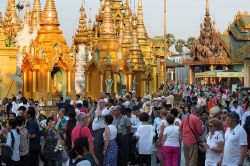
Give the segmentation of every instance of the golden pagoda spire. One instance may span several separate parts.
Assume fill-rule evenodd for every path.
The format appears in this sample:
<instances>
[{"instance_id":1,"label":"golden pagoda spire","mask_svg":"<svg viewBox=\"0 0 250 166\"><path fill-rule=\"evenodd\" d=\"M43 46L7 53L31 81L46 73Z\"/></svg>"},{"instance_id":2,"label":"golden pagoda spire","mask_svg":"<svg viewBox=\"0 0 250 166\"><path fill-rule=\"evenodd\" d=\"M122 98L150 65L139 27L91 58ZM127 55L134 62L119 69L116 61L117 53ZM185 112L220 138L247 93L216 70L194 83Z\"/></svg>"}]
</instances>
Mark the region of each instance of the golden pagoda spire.
<instances>
[{"instance_id":1,"label":"golden pagoda spire","mask_svg":"<svg viewBox=\"0 0 250 166\"><path fill-rule=\"evenodd\" d=\"M138 35L139 43L141 43L149 38L148 37L144 24L143 17L142 1L143 0L138 0L138 11L137 15L138 13L137 23Z\"/></svg>"},{"instance_id":2,"label":"golden pagoda spire","mask_svg":"<svg viewBox=\"0 0 250 166\"><path fill-rule=\"evenodd\" d=\"M4 22L3 21L2 13L0 11L0 27L2 27Z\"/></svg>"},{"instance_id":3,"label":"golden pagoda spire","mask_svg":"<svg viewBox=\"0 0 250 166\"><path fill-rule=\"evenodd\" d=\"M130 17L129 8L128 5L125 11L125 27L123 33L123 38L122 43L125 44L130 44L132 39L131 34L131 26Z\"/></svg>"},{"instance_id":4,"label":"golden pagoda spire","mask_svg":"<svg viewBox=\"0 0 250 166\"><path fill-rule=\"evenodd\" d=\"M206 15L208 13L209 15L209 0L206 0Z\"/></svg>"},{"instance_id":5,"label":"golden pagoda spire","mask_svg":"<svg viewBox=\"0 0 250 166\"><path fill-rule=\"evenodd\" d=\"M109 0L105 0L104 6L104 10L103 21L101 25L101 28L100 33L101 37L106 38L115 38L115 34L114 25L112 18L112 16L110 6L110 2Z\"/></svg>"},{"instance_id":6,"label":"golden pagoda spire","mask_svg":"<svg viewBox=\"0 0 250 166\"><path fill-rule=\"evenodd\" d=\"M31 25L31 13L30 4L29 0L27 0L26 5L26 10L24 18L24 22L29 25Z\"/></svg>"},{"instance_id":7,"label":"golden pagoda spire","mask_svg":"<svg viewBox=\"0 0 250 166\"><path fill-rule=\"evenodd\" d=\"M120 21L120 25L119 30L120 30L119 35L119 44L122 45L123 36L123 32L124 26L122 21Z\"/></svg>"},{"instance_id":8,"label":"golden pagoda spire","mask_svg":"<svg viewBox=\"0 0 250 166\"><path fill-rule=\"evenodd\" d=\"M81 4L80 11L80 15L78 28L74 38L74 42L77 44L81 44L82 43L86 44L88 41L88 28L86 24L86 15L85 10L83 6L83 4Z\"/></svg>"},{"instance_id":9,"label":"golden pagoda spire","mask_svg":"<svg viewBox=\"0 0 250 166\"><path fill-rule=\"evenodd\" d=\"M130 54L131 64L132 66L136 64L143 64L143 60L141 51L140 46L138 41L137 24L137 19L135 13L133 16L133 24L132 28L133 26L132 33L132 42L130 48Z\"/></svg>"},{"instance_id":10,"label":"golden pagoda spire","mask_svg":"<svg viewBox=\"0 0 250 166\"><path fill-rule=\"evenodd\" d=\"M40 26L42 13L41 9L41 5L40 0L34 0L34 2L33 7L31 20L33 28L38 27Z\"/></svg>"},{"instance_id":11,"label":"golden pagoda spire","mask_svg":"<svg viewBox=\"0 0 250 166\"><path fill-rule=\"evenodd\" d=\"M44 29L49 30L57 30L60 28L58 28L60 24L59 24L57 11L56 9L54 0L46 0L46 3L42 14L41 27L44 31Z\"/></svg>"},{"instance_id":12,"label":"golden pagoda spire","mask_svg":"<svg viewBox=\"0 0 250 166\"><path fill-rule=\"evenodd\" d=\"M16 8L15 4L15 0L8 0L8 4L6 13L6 17L5 20L10 21L13 25L13 29L15 32L16 34L19 30L20 32L21 26L19 20L17 16ZM9 17L11 18L6 18Z\"/></svg>"}]
</instances>

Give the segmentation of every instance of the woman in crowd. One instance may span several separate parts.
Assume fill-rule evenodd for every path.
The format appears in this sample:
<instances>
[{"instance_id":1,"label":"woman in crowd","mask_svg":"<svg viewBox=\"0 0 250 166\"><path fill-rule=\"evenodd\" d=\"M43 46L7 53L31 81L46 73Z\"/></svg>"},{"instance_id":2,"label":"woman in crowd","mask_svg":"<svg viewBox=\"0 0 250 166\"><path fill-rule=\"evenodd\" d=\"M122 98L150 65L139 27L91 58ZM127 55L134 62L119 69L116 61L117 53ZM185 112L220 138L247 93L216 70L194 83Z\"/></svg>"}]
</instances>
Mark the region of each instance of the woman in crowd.
<instances>
[{"instance_id":1,"label":"woman in crowd","mask_svg":"<svg viewBox=\"0 0 250 166\"><path fill-rule=\"evenodd\" d=\"M222 109L222 112L220 116L220 119L223 125L224 133L225 133L228 127L227 122L227 117L228 111L226 109Z\"/></svg>"},{"instance_id":2,"label":"woman in crowd","mask_svg":"<svg viewBox=\"0 0 250 166\"><path fill-rule=\"evenodd\" d=\"M12 148L13 153L11 157L11 159L7 165L8 166L16 166L20 165L20 155L19 151L20 141L19 129L16 129L17 125L15 120L11 119L8 122L8 129L9 131L7 137L6 145ZM13 139L14 137L14 141Z\"/></svg>"},{"instance_id":3,"label":"woman in crowd","mask_svg":"<svg viewBox=\"0 0 250 166\"><path fill-rule=\"evenodd\" d=\"M180 134L179 127L173 123L175 122L175 116L168 116L167 119L167 121L169 125L164 129L163 136L163 142L164 140L163 149L163 154L165 161L165 165L168 166L178 166L180 150Z\"/></svg>"},{"instance_id":4,"label":"woman in crowd","mask_svg":"<svg viewBox=\"0 0 250 166\"><path fill-rule=\"evenodd\" d=\"M58 144L59 146L60 141L60 137L58 132L55 127L55 122L52 117L49 117L47 120L47 127L45 131L44 138L45 139L44 154L46 162L48 165L49 166L61 166L62 164L62 155L61 150L57 149Z\"/></svg>"},{"instance_id":5,"label":"woman in crowd","mask_svg":"<svg viewBox=\"0 0 250 166\"><path fill-rule=\"evenodd\" d=\"M25 119L21 116L17 116L16 118L17 128L19 130L20 134L20 145L19 149L20 153L20 166L26 166L28 165L28 161L29 145L29 136L28 131L24 126Z\"/></svg>"},{"instance_id":6,"label":"woman in crowd","mask_svg":"<svg viewBox=\"0 0 250 166\"><path fill-rule=\"evenodd\" d=\"M87 160L86 159L84 156L85 151L84 150L85 138L81 137L78 137L74 142L74 146L70 152L69 157L70 157L66 164L66 166L73 166L71 165L78 166L91 166L91 163Z\"/></svg>"},{"instance_id":7,"label":"woman in crowd","mask_svg":"<svg viewBox=\"0 0 250 166\"><path fill-rule=\"evenodd\" d=\"M203 143L203 145L206 150L206 157L205 166L217 166L222 156L222 154L224 147L224 139L223 135L220 130L219 132L219 127L221 126L221 122L217 119L215 118L213 118L208 121L209 126L209 132L207 138L206 143Z\"/></svg>"},{"instance_id":8,"label":"woman in crowd","mask_svg":"<svg viewBox=\"0 0 250 166\"><path fill-rule=\"evenodd\" d=\"M105 129L103 136L104 138L104 148L103 153L104 157L104 161L103 165L106 166L115 166L117 165L118 147L116 141L117 131L116 127L112 124L113 120L113 119L112 115L107 115L104 117L106 126Z\"/></svg>"},{"instance_id":9,"label":"woman in crowd","mask_svg":"<svg viewBox=\"0 0 250 166\"><path fill-rule=\"evenodd\" d=\"M151 156L153 152L153 138L155 135L154 127L148 123L149 119L149 115L146 113L144 112L140 114L140 118L141 123L138 127L136 132L135 135L139 140L138 141L139 159L139 166L143 166L145 162L146 166L151 166Z\"/></svg>"},{"instance_id":10,"label":"woman in crowd","mask_svg":"<svg viewBox=\"0 0 250 166\"><path fill-rule=\"evenodd\" d=\"M76 114L75 110L69 110L68 114L69 118L69 120L67 122L64 135L65 143L66 146L68 151L70 151L72 146L72 141L71 136L73 128L76 126Z\"/></svg>"}]
</instances>

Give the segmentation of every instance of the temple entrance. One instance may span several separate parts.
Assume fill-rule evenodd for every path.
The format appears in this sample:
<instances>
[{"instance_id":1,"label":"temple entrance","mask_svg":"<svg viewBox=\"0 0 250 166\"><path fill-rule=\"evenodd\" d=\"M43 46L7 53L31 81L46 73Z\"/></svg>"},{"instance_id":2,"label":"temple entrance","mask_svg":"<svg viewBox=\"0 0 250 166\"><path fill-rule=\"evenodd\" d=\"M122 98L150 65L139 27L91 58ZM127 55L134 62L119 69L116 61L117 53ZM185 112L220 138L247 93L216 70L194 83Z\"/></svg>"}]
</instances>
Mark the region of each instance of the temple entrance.
<instances>
[{"instance_id":1,"label":"temple entrance","mask_svg":"<svg viewBox=\"0 0 250 166\"><path fill-rule=\"evenodd\" d=\"M51 85L52 89L51 91L52 93L52 98L58 98L62 96L64 99L66 96L66 74L65 70L59 67L54 67L51 73L51 81L52 87Z\"/></svg>"},{"instance_id":2,"label":"temple entrance","mask_svg":"<svg viewBox=\"0 0 250 166\"><path fill-rule=\"evenodd\" d=\"M121 70L118 74L117 80L118 94L119 95L124 95L126 92L126 76L124 72L122 71Z\"/></svg>"}]
</instances>

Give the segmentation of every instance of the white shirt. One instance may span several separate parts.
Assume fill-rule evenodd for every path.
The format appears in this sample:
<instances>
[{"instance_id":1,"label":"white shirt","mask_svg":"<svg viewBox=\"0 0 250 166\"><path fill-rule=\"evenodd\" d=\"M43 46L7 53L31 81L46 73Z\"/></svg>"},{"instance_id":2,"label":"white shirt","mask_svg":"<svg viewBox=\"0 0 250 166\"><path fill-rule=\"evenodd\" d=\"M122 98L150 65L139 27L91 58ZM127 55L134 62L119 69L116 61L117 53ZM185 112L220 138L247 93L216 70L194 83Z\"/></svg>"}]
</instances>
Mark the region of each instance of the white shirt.
<instances>
[{"instance_id":1,"label":"white shirt","mask_svg":"<svg viewBox=\"0 0 250 166\"><path fill-rule=\"evenodd\" d=\"M80 100L76 100L76 103L79 104L83 104L83 101L79 99Z\"/></svg>"},{"instance_id":2,"label":"white shirt","mask_svg":"<svg viewBox=\"0 0 250 166\"><path fill-rule=\"evenodd\" d=\"M153 138L155 134L154 129L155 128L151 125L146 125L142 124L138 126L137 131L135 134L136 137L139 137L138 144L139 154L152 154L153 150Z\"/></svg>"},{"instance_id":3,"label":"white shirt","mask_svg":"<svg viewBox=\"0 0 250 166\"><path fill-rule=\"evenodd\" d=\"M249 144L247 142L247 135L244 129L239 125L238 125L233 129L227 128L225 135L225 140L224 153L222 165L233 166L239 165L240 157L241 146Z\"/></svg>"},{"instance_id":4,"label":"white shirt","mask_svg":"<svg viewBox=\"0 0 250 166\"><path fill-rule=\"evenodd\" d=\"M12 131L14 138L15 139L13 153L11 159L15 161L19 161L20 159L19 147L20 143L20 136L17 132L15 128L14 131L12 128L11 132ZM8 132L6 144L7 145L11 147L12 141L11 134L12 133Z\"/></svg>"},{"instance_id":5,"label":"white shirt","mask_svg":"<svg viewBox=\"0 0 250 166\"><path fill-rule=\"evenodd\" d=\"M116 127L112 124L111 124L107 126L110 130L110 139L108 140L114 140L117 136L117 131ZM105 137L105 133L104 131L103 136L104 140L106 140Z\"/></svg>"},{"instance_id":6,"label":"white shirt","mask_svg":"<svg viewBox=\"0 0 250 166\"><path fill-rule=\"evenodd\" d=\"M18 106L16 102L14 101L13 100L12 105L11 112L16 114L17 116L18 114Z\"/></svg>"},{"instance_id":7,"label":"white shirt","mask_svg":"<svg viewBox=\"0 0 250 166\"><path fill-rule=\"evenodd\" d=\"M243 128L243 125L244 127L246 119L249 115L250 117L250 110L247 110L243 115L241 123Z\"/></svg>"},{"instance_id":8,"label":"white shirt","mask_svg":"<svg viewBox=\"0 0 250 166\"><path fill-rule=\"evenodd\" d=\"M175 125L172 125L168 126L164 129L163 134L165 137L166 135L166 139L163 145L164 146L179 147L180 147L180 136L179 127Z\"/></svg>"},{"instance_id":9,"label":"white shirt","mask_svg":"<svg viewBox=\"0 0 250 166\"><path fill-rule=\"evenodd\" d=\"M131 133L135 133L140 123L139 117L138 119L135 115L131 115L131 117L129 118L131 122Z\"/></svg>"},{"instance_id":10,"label":"white shirt","mask_svg":"<svg viewBox=\"0 0 250 166\"><path fill-rule=\"evenodd\" d=\"M160 130L161 119L162 118L158 117L154 119L154 124L153 124L156 130L157 134L159 134Z\"/></svg>"},{"instance_id":11,"label":"white shirt","mask_svg":"<svg viewBox=\"0 0 250 166\"><path fill-rule=\"evenodd\" d=\"M224 142L224 140L223 136L219 131L215 131L215 132L211 139L210 138L211 133L209 133L206 140L208 145L209 145L210 148L217 148L217 143L220 142ZM213 162L211 163L216 163L221 159L222 155L222 153L217 153L211 150L212 149L207 149L206 154L206 161Z\"/></svg>"},{"instance_id":12,"label":"white shirt","mask_svg":"<svg viewBox=\"0 0 250 166\"><path fill-rule=\"evenodd\" d=\"M237 114L238 112L238 114L240 118L241 121L242 119L242 115L243 117L244 112L241 106L238 106L236 109L233 105L233 107L231 107L231 112L235 111Z\"/></svg>"},{"instance_id":13,"label":"white shirt","mask_svg":"<svg viewBox=\"0 0 250 166\"><path fill-rule=\"evenodd\" d=\"M79 162L75 165L78 166L91 166L91 163L87 160L83 160ZM66 166L69 166L69 160L70 160L69 158L66 164ZM73 158L72 162L74 163L75 161Z\"/></svg>"},{"instance_id":14,"label":"white shirt","mask_svg":"<svg viewBox=\"0 0 250 166\"><path fill-rule=\"evenodd\" d=\"M181 123L181 119L177 118L175 118L174 124L178 123L179 126Z\"/></svg>"},{"instance_id":15,"label":"white shirt","mask_svg":"<svg viewBox=\"0 0 250 166\"><path fill-rule=\"evenodd\" d=\"M104 121L103 116L108 115L109 114L109 110L105 107L101 112L101 116L103 117L101 117L96 116L93 121L92 126L92 130L95 131L99 129L105 128L105 124Z\"/></svg>"}]
</instances>

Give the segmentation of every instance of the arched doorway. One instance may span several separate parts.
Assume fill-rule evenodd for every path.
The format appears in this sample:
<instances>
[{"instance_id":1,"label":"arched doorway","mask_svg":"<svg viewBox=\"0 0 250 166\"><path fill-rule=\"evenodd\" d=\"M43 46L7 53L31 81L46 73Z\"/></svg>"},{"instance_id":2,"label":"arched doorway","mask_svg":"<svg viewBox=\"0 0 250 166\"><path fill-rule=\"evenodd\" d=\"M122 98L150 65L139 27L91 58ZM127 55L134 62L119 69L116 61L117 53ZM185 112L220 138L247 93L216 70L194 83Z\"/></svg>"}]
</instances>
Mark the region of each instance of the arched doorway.
<instances>
[{"instance_id":1,"label":"arched doorway","mask_svg":"<svg viewBox=\"0 0 250 166\"><path fill-rule=\"evenodd\" d=\"M51 72L51 81L52 87L51 85L52 89L52 98L57 98L61 96L64 98L66 97L66 74L65 70L59 67L55 66Z\"/></svg>"}]
</instances>

